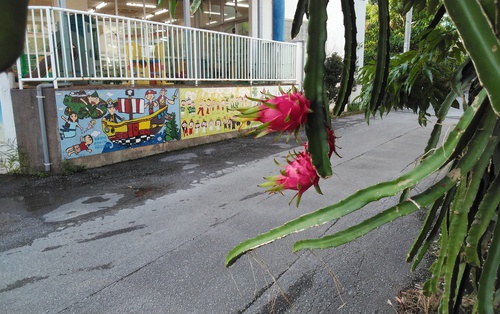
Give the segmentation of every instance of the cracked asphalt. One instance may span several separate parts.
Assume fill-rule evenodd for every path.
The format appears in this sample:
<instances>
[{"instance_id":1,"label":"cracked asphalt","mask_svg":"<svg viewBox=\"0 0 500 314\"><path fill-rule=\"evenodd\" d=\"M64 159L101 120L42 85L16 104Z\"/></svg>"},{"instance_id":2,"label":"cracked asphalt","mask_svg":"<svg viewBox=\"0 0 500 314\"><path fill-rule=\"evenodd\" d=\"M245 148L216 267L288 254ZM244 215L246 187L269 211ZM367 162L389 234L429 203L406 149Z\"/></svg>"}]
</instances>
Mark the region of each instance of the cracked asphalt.
<instances>
[{"instance_id":1,"label":"cracked asphalt","mask_svg":"<svg viewBox=\"0 0 500 314\"><path fill-rule=\"evenodd\" d=\"M280 240L244 255L232 267L224 268L224 256L235 245L301 215L341 200L361 188L396 177L415 166L431 131L432 123L426 128L420 127L414 114L399 111L366 124L361 114L333 120L342 158L332 157L334 177L319 182L324 195L316 194L313 189L305 193L298 208L288 203L294 193L288 191L283 195L269 195L257 186L265 176L277 174L279 170L272 159L282 163L289 151L300 147L294 142L268 136L258 139L244 137L88 170L69 176L40 177L0 175L0 307L4 313L359 313L394 313L396 293L425 277L428 264L424 262L413 274L404 259L422 220L422 212L399 219L372 232L367 236L337 249L291 253L291 247L295 240L329 234L359 222L396 203L397 197L384 199L346 217ZM425 181L413 191L417 192L432 183Z\"/></svg>"}]
</instances>

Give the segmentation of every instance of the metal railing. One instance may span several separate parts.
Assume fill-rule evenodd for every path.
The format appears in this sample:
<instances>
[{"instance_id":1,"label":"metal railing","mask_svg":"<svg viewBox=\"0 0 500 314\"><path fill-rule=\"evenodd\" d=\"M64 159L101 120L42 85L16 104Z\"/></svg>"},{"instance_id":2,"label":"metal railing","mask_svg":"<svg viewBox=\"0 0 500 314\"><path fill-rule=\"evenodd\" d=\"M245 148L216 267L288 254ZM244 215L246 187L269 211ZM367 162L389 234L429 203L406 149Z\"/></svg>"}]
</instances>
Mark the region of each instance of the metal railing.
<instances>
[{"instance_id":1,"label":"metal railing","mask_svg":"<svg viewBox=\"0 0 500 314\"><path fill-rule=\"evenodd\" d=\"M197 86L200 81L239 81L252 83L257 82L274 82L297 83L301 71L297 69L300 51L298 44L272 41L142 20L52 7L29 6L25 48L16 65L20 89L24 84L31 82L52 82L57 89L57 83L63 81L88 81L106 83L126 82L132 84L158 84L166 82L193 81Z\"/></svg>"}]
</instances>

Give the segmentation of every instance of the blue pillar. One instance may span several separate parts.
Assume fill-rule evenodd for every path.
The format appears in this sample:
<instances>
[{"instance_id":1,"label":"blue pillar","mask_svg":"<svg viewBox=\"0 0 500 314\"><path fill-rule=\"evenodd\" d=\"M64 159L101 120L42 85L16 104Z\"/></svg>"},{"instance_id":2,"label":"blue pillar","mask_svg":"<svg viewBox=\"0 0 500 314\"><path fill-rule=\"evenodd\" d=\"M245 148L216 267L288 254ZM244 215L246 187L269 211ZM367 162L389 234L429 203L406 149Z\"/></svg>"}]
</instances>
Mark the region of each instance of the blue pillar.
<instances>
[{"instance_id":1,"label":"blue pillar","mask_svg":"<svg viewBox=\"0 0 500 314\"><path fill-rule=\"evenodd\" d=\"M280 41L285 41L284 37L285 5L285 0L273 0L273 40Z\"/></svg>"}]
</instances>

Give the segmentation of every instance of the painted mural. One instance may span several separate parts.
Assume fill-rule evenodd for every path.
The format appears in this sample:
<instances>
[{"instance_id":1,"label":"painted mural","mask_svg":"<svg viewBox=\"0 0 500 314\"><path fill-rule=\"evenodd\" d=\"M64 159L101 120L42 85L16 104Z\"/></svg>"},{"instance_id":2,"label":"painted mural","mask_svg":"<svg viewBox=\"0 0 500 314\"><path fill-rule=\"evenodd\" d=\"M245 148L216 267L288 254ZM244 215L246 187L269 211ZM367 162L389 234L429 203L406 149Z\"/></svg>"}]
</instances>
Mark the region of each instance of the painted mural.
<instances>
[{"instance_id":1,"label":"painted mural","mask_svg":"<svg viewBox=\"0 0 500 314\"><path fill-rule=\"evenodd\" d=\"M59 134L61 141L61 153L63 159L75 158L116 151L147 145L152 145L174 140L180 140L179 100L177 88L168 88L144 89L136 88L132 89L108 90L84 90L56 91L56 101L59 125Z\"/></svg>"},{"instance_id":2,"label":"painted mural","mask_svg":"<svg viewBox=\"0 0 500 314\"><path fill-rule=\"evenodd\" d=\"M261 99L267 94L280 95L279 86L243 86L241 87L206 87L180 88L139 88L108 90L76 90L56 91L56 102L58 117L58 130L61 142L61 154L63 159L76 158L172 141L247 129L256 125L256 122L241 123L233 119L239 112L235 109L257 105L259 102L251 101L246 97ZM285 91L292 87L282 86Z\"/></svg>"},{"instance_id":3,"label":"painted mural","mask_svg":"<svg viewBox=\"0 0 500 314\"><path fill-rule=\"evenodd\" d=\"M240 123L233 118L239 113L236 109L258 105L258 103L247 99L247 97L263 99L265 93L279 94L279 90L278 86L263 86L255 87L247 86L245 87L220 87L190 88L180 89L180 114L182 139L192 138L214 134L247 129L256 125L255 122Z\"/></svg>"}]
</instances>

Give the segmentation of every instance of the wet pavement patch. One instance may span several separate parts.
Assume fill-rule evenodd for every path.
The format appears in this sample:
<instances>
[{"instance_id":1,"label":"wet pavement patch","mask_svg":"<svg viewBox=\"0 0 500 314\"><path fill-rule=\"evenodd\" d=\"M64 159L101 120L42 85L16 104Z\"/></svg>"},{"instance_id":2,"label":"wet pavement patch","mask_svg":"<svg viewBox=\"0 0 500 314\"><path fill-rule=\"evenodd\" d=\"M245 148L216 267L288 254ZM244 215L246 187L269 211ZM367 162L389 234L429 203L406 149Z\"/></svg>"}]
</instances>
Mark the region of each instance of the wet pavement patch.
<instances>
[{"instance_id":1,"label":"wet pavement patch","mask_svg":"<svg viewBox=\"0 0 500 314\"><path fill-rule=\"evenodd\" d=\"M175 154L169 155L159 160L162 162L172 162L185 161L199 157L194 153L184 153L182 154Z\"/></svg>"},{"instance_id":2,"label":"wet pavement patch","mask_svg":"<svg viewBox=\"0 0 500 314\"><path fill-rule=\"evenodd\" d=\"M105 194L96 196L86 197L81 198L77 199L70 203L61 206L47 214L44 217L45 222L59 222L76 218L80 216L99 211L111 208L117 204L120 199L124 196L123 194L111 193L105 193Z\"/></svg>"},{"instance_id":3,"label":"wet pavement patch","mask_svg":"<svg viewBox=\"0 0 500 314\"><path fill-rule=\"evenodd\" d=\"M259 196L263 195L263 193L261 192L256 192L258 193L254 193L246 196L241 199L240 198L240 202L246 200Z\"/></svg>"},{"instance_id":4,"label":"wet pavement patch","mask_svg":"<svg viewBox=\"0 0 500 314\"><path fill-rule=\"evenodd\" d=\"M113 263L109 263L101 265L99 265L91 267L78 269L78 271L86 271L86 272L98 270L106 270L110 269L114 267Z\"/></svg>"},{"instance_id":5,"label":"wet pavement patch","mask_svg":"<svg viewBox=\"0 0 500 314\"><path fill-rule=\"evenodd\" d=\"M135 226L121 229L115 230L108 232L102 233L94 237L87 239L79 241L77 242L79 243L83 243L93 241L110 237L122 234L131 232L137 230L142 229L146 227L146 225L137 225L139 226Z\"/></svg>"},{"instance_id":6,"label":"wet pavement patch","mask_svg":"<svg viewBox=\"0 0 500 314\"><path fill-rule=\"evenodd\" d=\"M56 245L58 246L54 246L48 247L42 250L42 252L50 251L53 250L63 247L63 245Z\"/></svg>"},{"instance_id":7,"label":"wet pavement patch","mask_svg":"<svg viewBox=\"0 0 500 314\"><path fill-rule=\"evenodd\" d=\"M19 280L13 283L14 284L7 285L7 287L3 289L0 289L0 293L1 293L13 290L38 281L43 280L48 278L48 276L41 277L39 276L32 276L34 277L30 277Z\"/></svg>"}]
</instances>

